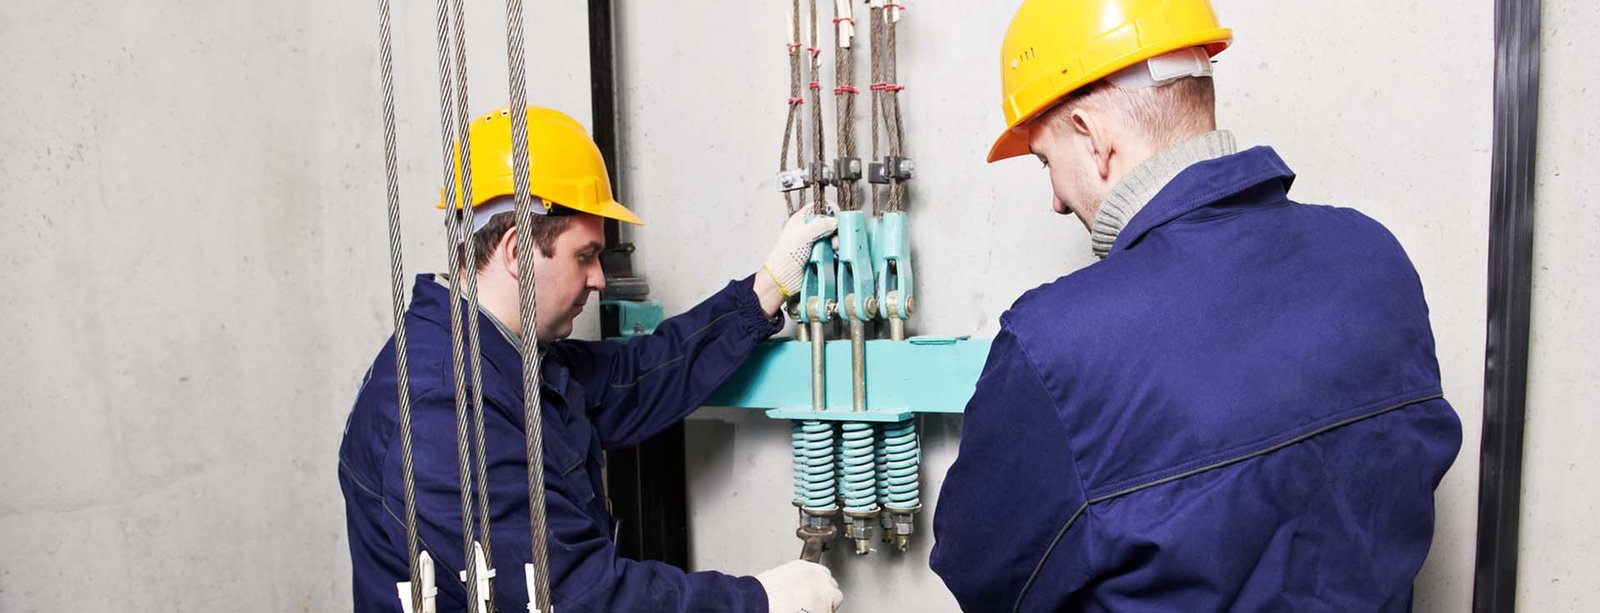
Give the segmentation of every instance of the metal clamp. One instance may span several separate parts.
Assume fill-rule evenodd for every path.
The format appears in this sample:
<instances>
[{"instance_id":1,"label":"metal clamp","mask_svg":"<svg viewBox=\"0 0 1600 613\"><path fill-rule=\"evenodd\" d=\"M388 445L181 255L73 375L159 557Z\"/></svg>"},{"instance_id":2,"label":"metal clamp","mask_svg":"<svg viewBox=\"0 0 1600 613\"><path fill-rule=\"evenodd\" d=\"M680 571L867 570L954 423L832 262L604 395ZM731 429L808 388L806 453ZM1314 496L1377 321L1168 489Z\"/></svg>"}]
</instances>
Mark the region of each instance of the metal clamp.
<instances>
[{"instance_id":1,"label":"metal clamp","mask_svg":"<svg viewBox=\"0 0 1600 613\"><path fill-rule=\"evenodd\" d=\"M779 191L785 193L796 191L807 188L811 185L808 172L804 169L793 169L780 172L777 176L777 186Z\"/></svg>"},{"instance_id":2,"label":"metal clamp","mask_svg":"<svg viewBox=\"0 0 1600 613\"><path fill-rule=\"evenodd\" d=\"M915 174L915 164L910 158L891 156L886 156L882 160L872 162L868 168L868 182L875 184L887 184L893 182L910 180Z\"/></svg>"}]
</instances>

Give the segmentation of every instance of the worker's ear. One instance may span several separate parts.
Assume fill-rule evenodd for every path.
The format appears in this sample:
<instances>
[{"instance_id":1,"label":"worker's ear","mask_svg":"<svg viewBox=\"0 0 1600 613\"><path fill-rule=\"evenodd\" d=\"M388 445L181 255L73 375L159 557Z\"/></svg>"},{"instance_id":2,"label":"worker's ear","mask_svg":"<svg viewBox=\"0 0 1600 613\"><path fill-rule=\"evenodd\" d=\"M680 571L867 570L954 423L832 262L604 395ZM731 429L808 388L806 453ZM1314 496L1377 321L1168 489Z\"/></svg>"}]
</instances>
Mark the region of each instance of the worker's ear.
<instances>
[{"instance_id":1,"label":"worker's ear","mask_svg":"<svg viewBox=\"0 0 1600 613\"><path fill-rule=\"evenodd\" d=\"M512 278L517 278L518 274L517 255L517 244L518 228L514 225L504 233L496 245L492 261L497 265L503 267Z\"/></svg>"},{"instance_id":2,"label":"worker's ear","mask_svg":"<svg viewBox=\"0 0 1600 613\"><path fill-rule=\"evenodd\" d=\"M1086 153L1094 160L1099 177L1103 180L1109 178L1111 157L1115 149L1109 134L1109 125L1102 114L1079 107L1071 110L1068 123L1074 132L1085 137L1084 142L1087 149Z\"/></svg>"}]
</instances>

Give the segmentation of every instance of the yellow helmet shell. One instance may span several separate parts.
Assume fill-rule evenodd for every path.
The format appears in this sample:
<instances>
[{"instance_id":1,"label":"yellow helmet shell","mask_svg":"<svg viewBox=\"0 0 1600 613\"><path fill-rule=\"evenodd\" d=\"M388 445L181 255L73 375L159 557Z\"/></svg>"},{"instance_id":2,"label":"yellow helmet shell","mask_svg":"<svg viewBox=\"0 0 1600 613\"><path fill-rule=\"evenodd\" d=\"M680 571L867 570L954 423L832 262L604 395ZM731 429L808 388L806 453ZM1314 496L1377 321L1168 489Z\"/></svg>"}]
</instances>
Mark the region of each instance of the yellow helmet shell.
<instances>
[{"instance_id":1,"label":"yellow helmet shell","mask_svg":"<svg viewBox=\"0 0 1600 613\"><path fill-rule=\"evenodd\" d=\"M1026 0L1015 14L1001 49L1002 107L1007 127L990 149L989 163L1029 153L1029 136L1025 124L1069 94L1139 62L1188 47L1204 47L1212 57L1232 44L1232 31L1220 26L1208 0Z\"/></svg>"},{"instance_id":2,"label":"yellow helmet shell","mask_svg":"<svg viewBox=\"0 0 1600 613\"><path fill-rule=\"evenodd\" d=\"M579 122L565 114L548 108L529 106L527 112L530 193L548 203L574 210L641 226L640 218L620 203L615 201L605 162L597 146ZM476 207L496 198L515 194L514 161L510 109L506 107L492 111L473 120L468 130L471 159L472 205ZM454 162L456 189L455 207L459 209L464 201L461 185L461 157L459 141L455 149ZM444 191L441 187L440 209L446 208Z\"/></svg>"}]
</instances>

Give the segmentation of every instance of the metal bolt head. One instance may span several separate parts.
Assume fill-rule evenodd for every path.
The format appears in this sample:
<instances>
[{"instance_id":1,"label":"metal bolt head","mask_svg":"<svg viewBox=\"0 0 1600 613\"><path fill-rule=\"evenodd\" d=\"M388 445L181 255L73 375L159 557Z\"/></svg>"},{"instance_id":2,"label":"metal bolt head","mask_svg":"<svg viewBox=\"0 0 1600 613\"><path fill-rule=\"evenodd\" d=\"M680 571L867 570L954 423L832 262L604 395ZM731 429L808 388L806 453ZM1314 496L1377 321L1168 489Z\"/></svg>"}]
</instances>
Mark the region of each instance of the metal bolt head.
<instances>
[{"instance_id":1,"label":"metal bolt head","mask_svg":"<svg viewBox=\"0 0 1600 613\"><path fill-rule=\"evenodd\" d=\"M866 313L871 314L876 313L879 309L879 303L876 296L868 296L865 301L865 309Z\"/></svg>"},{"instance_id":2,"label":"metal bolt head","mask_svg":"<svg viewBox=\"0 0 1600 613\"><path fill-rule=\"evenodd\" d=\"M899 170L902 175L911 176L915 170L915 164L911 159L907 158L905 159L901 159L899 165Z\"/></svg>"},{"instance_id":3,"label":"metal bolt head","mask_svg":"<svg viewBox=\"0 0 1600 613\"><path fill-rule=\"evenodd\" d=\"M912 297L907 297L905 300L905 309L907 314L915 313L916 307L916 302L914 296Z\"/></svg>"}]
</instances>

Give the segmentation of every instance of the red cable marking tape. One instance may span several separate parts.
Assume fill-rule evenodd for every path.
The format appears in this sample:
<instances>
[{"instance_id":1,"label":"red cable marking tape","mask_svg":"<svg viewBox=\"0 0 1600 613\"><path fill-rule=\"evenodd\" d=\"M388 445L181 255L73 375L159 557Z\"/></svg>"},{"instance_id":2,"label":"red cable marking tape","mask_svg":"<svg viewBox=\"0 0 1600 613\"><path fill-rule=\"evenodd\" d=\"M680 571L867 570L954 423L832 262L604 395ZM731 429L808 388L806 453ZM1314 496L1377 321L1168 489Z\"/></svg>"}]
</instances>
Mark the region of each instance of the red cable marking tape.
<instances>
[{"instance_id":1,"label":"red cable marking tape","mask_svg":"<svg viewBox=\"0 0 1600 613\"><path fill-rule=\"evenodd\" d=\"M858 94L860 93L858 89L852 86L844 85L835 88L834 93L837 95L841 95L846 93L853 94Z\"/></svg>"}]
</instances>

